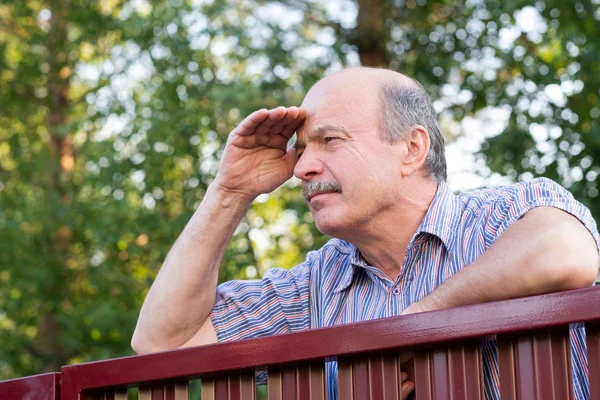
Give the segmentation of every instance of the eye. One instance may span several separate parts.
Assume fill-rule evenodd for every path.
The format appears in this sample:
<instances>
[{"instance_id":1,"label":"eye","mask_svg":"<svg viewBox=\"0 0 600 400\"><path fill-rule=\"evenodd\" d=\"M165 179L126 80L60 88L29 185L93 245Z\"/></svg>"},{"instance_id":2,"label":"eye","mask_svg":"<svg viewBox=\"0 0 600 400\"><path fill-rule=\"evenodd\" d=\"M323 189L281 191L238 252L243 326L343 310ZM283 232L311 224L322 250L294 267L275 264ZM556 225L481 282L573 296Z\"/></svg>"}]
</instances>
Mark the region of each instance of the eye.
<instances>
[{"instance_id":1,"label":"eye","mask_svg":"<svg viewBox=\"0 0 600 400\"><path fill-rule=\"evenodd\" d=\"M325 137L324 140L327 144L328 143L339 138L335 137Z\"/></svg>"}]
</instances>

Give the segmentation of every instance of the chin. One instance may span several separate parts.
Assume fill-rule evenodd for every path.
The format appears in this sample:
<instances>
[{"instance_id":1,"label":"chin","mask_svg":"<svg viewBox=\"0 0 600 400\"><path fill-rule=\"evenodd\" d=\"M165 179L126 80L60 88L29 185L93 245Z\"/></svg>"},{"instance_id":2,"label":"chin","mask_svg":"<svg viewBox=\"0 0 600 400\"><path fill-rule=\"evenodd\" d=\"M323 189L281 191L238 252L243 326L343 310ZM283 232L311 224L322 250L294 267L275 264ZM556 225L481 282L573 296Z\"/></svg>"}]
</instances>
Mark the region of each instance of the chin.
<instances>
[{"instance_id":1,"label":"chin","mask_svg":"<svg viewBox=\"0 0 600 400\"><path fill-rule=\"evenodd\" d=\"M315 218L315 224L318 230L322 233L328 236L341 239L344 231L348 229L347 225L346 225L342 219L337 219L328 217L330 218Z\"/></svg>"}]
</instances>

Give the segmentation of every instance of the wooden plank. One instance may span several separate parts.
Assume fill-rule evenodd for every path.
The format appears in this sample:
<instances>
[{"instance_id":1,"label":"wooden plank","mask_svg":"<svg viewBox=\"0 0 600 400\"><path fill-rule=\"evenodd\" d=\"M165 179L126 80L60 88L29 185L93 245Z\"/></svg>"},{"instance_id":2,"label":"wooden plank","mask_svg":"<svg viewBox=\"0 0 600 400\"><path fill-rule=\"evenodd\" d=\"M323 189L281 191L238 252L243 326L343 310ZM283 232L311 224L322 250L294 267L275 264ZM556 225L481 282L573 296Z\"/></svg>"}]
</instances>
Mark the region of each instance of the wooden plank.
<instances>
[{"instance_id":1,"label":"wooden plank","mask_svg":"<svg viewBox=\"0 0 600 400\"><path fill-rule=\"evenodd\" d=\"M355 359L353 369L353 383L355 400L367 400L371 399L370 394L369 369L367 357L362 359Z\"/></svg>"},{"instance_id":2,"label":"wooden plank","mask_svg":"<svg viewBox=\"0 0 600 400\"><path fill-rule=\"evenodd\" d=\"M352 360L343 360L338 362L338 398L350 400L354 399L354 383L353 370L354 366Z\"/></svg>"},{"instance_id":3,"label":"wooden plank","mask_svg":"<svg viewBox=\"0 0 600 400\"><path fill-rule=\"evenodd\" d=\"M138 389L138 400L153 400L152 397L152 387L150 386L140 386Z\"/></svg>"},{"instance_id":4,"label":"wooden plank","mask_svg":"<svg viewBox=\"0 0 600 400\"><path fill-rule=\"evenodd\" d=\"M435 349L432 355L433 387L436 400L450 400L449 391L450 393L448 362L446 349Z\"/></svg>"},{"instance_id":5,"label":"wooden plank","mask_svg":"<svg viewBox=\"0 0 600 400\"><path fill-rule=\"evenodd\" d=\"M448 348L449 380L451 396L452 400L466 399L466 393L467 387L465 365L463 350L463 346L459 345Z\"/></svg>"},{"instance_id":6,"label":"wooden plank","mask_svg":"<svg viewBox=\"0 0 600 400\"><path fill-rule=\"evenodd\" d=\"M559 332L552 335L551 347L552 355L552 363L554 375L554 389L555 397L557 400L568 399L566 400L574 399L574 395L572 371L571 354L570 335L568 325L563 332Z\"/></svg>"},{"instance_id":7,"label":"wooden plank","mask_svg":"<svg viewBox=\"0 0 600 400\"><path fill-rule=\"evenodd\" d=\"M128 396L128 393L127 388L117 388L119 389L111 388L106 388L104 391L104 395L103 399L106 400L127 400Z\"/></svg>"},{"instance_id":8,"label":"wooden plank","mask_svg":"<svg viewBox=\"0 0 600 400\"><path fill-rule=\"evenodd\" d=\"M368 380L370 388L370 399L385 399L385 385L383 365L383 360L381 356L372 356L367 359L368 367Z\"/></svg>"},{"instance_id":9,"label":"wooden plank","mask_svg":"<svg viewBox=\"0 0 600 400\"><path fill-rule=\"evenodd\" d=\"M600 400L600 325L596 324L586 324L586 333L587 355L589 372L590 392L590 400Z\"/></svg>"},{"instance_id":10,"label":"wooden plank","mask_svg":"<svg viewBox=\"0 0 600 400\"><path fill-rule=\"evenodd\" d=\"M467 400L474 400L485 399L483 376L482 353L482 349L480 341L463 346L464 367L465 375L465 379L467 383L466 388Z\"/></svg>"},{"instance_id":11,"label":"wooden plank","mask_svg":"<svg viewBox=\"0 0 600 400\"><path fill-rule=\"evenodd\" d=\"M201 400L215 400L215 380L213 379L202 379L201 382Z\"/></svg>"},{"instance_id":12,"label":"wooden plank","mask_svg":"<svg viewBox=\"0 0 600 400\"><path fill-rule=\"evenodd\" d=\"M241 400L241 388L240 373L234 372L235 373L230 373L227 379L228 391L228 396L223 400Z\"/></svg>"},{"instance_id":13,"label":"wooden plank","mask_svg":"<svg viewBox=\"0 0 600 400\"><path fill-rule=\"evenodd\" d=\"M399 364L399 355L384 355L381 359L382 364L383 380L384 387L383 400L396 400L400 398L400 390L401 380Z\"/></svg>"},{"instance_id":14,"label":"wooden plank","mask_svg":"<svg viewBox=\"0 0 600 400\"><path fill-rule=\"evenodd\" d=\"M514 340L502 337L499 336L497 340L498 345L499 367L500 395L502 400L517 400L516 383L516 370L515 357Z\"/></svg>"},{"instance_id":15,"label":"wooden plank","mask_svg":"<svg viewBox=\"0 0 600 400\"><path fill-rule=\"evenodd\" d=\"M282 393L283 399L289 400L298 399L297 386L296 371L296 367L287 367L282 370Z\"/></svg>"},{"instance_id":16,"label":"wooden plank","mask_svg":"<svg viewBox=\"0 0 600 400\"><path fill-rule=\"evenodd\" d=\"M555 397L553 380L554 376L552 354L551 338L549 334L539 334L534 337L532 342L533 346L534 364L534 377L533 381L537 398L546 400L559 400L566 399L565 397L559 397L558 399Z\"/></svg>"},{"instance_id":17,"label":"wooden plank","mask_svg":"<svg viewBox=\"0 0 600 400\"><path fill-rule=\"evenodd\" d=\"M515 346L516 352L516 375L517 391L520 399L537 399L536 389L534 381L535 377L534 370L535 366L534 361L533 346L532 339L527 337L521 337L517 339Z\"/></svg>"},{"instance_id":18,"label":"wooden plank","mask_svg":"<svg viewBox=\"0 0 600 400\"><path fill-rule=\"evenodd\" d=\"M310 369L310 400L325 400L325 366L323 362L318 364L311 364Z\"/></svg>"},{"instance_id":19,"label":"wooden plank","mask_svg":"<svg viewBox=\"0 0 600 400\"><path fill-rule=\"evenodd\" d=\"M427 351L420 351L415 353L414 365L415 379L415 388L416 400L434 400L432 386L433 381L432 376L432 366L431 353Z\"/></svg>"},{"instance_id":20,"label":"wooden plank","mask_svg":"<svg viewBox=\"0 0 600 400\"><path fill-rule=\"evenodd\" d=\"M325 400L325 396L324 363L317 364L307 364L297 367L297 398L300 400Z\"/></svg>"},{"instance_id":21,"label":"wooden plank","mask_svg":"<svg viewBox=\"0 0 600 400\"><path fill-rule=\"evenodd\" d=\"M268 370L268 400L283 400L283 378L281 370Z\"/></svg>"},{"instance_id":22,"label":"wooden plank","mask_svg":"<svg viewBox=\"0 0 600 400\"><path fill-rule=\"evenodd\" d=\"M176 381L178 382L174 382L172 386L174 395L173 400L188 400L189 398L189 382L187 381Z\"/></svg>"},{"instance_id":23,"label":"wooden plank","mask_svg":"<svg viewBox=\"0 0 600 400\"><path fill-rule=\"evenodd\" d=\"M315 360L351 354L367 353L400 348L417 348L435 343L444 343L495 334L499 335L564 325L574 322L586 322L600 319L600 307L590 307L589 304L600 304L600 287L587 288L526 298L480 304L452 309L413 314L321 329L307 330L295 333L291 336L282 335L189 348L62 367L62 400L78 400L79 394L83 391L100 387L122 386L137 382L147 382L193 376L254 367L259 359L261 365L268 365Z\"/></svg>"},{"instance_id":24,"label":"wooden plank","mask_svg":"<svg viewBox=\"0 0 600 400\"><path fill-rule=\"evenodd\" d=\"M0 398L13 399L57 400L60 400L61 394L61 373L48 373L44 374L8 380L0 382Z\"/></svg>"},{"instance_id":25,"label":"wooden plank","mask_svg":"<svg viewBox=\"0 0 600 400\"><path fill-rule=\"evenodd\" d=\"M240 388L240 400L255 400L256 395L255 382L255 372L252 368L252 370L244 371L238 376Z\"/></svg>"},{"instance_id":26,"label":"wooden plank","mask_svg":"<svg viewBox=\"0 0 600 400\"><path fill-rule=\"evenodd\" d=\"M153 383L152 388L152 397L151 395L152 400L165 400L165 384L161 382L157 382L159 383Z\"/></svg>"},{"instance_id":27,"label":"wooden plank","mask_svg":"<svg viewBox=\"0 0 600 400\"><path fill-rule=\"evenodd\" d=\"M214 378L215 386L215 400L228 400L229 396L229 380L227 375L222 375Z\"/></svg>"}]
</instances>

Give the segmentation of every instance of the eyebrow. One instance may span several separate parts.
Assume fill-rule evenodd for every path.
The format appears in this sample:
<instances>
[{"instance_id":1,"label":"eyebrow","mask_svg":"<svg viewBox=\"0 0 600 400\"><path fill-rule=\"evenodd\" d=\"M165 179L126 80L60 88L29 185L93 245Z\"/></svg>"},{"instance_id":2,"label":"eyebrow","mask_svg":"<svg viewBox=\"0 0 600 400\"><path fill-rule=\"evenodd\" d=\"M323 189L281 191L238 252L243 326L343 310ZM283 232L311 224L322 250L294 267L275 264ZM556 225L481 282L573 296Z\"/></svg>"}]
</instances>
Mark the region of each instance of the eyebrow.
<instances>
[{"instance_id":1,"label":"eyebrow","mask_svg":"<svg viewBox=\"0 0 600 400\"><path fill-rule=\"evenodd\" d=\"M309 131L308 135L309 141L325 136L328 132L335 132L340 133L349 138L349 133L343 126L335 124L325 124L327 125L322 125L315 128ZM301 149L307 146L305 143L297 138L294 145L297 149Z\"/></svg>"}]
</instances>

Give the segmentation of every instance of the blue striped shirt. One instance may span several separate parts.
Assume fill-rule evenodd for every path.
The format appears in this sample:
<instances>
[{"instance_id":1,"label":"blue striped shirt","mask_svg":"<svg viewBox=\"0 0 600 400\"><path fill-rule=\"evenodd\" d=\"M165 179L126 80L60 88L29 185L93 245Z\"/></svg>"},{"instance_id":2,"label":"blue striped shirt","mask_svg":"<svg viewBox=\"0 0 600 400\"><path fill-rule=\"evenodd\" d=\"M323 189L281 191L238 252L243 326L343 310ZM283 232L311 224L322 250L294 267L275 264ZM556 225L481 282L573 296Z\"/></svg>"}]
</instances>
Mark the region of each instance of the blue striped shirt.
<instances>
[{"instance_id":1,"label":"blue striped shirt","mask_svg":"<svg viewBox=\"0 0 600 400\"><path fill-rule=\"evenodd\" d=\"M400 276L394 281L378 269L368 264L356 247L345 241L333 239L320 249L308 254L305 262L289 270L281 269L270 269L261 280L225 282L217 288L216 302L211 316L219 341L239 340L400 315L409 305L420 300L457 272L477 259L494 243L507 228L532 208L543 206L559 208L578 218L589 230L598 244L599 240L596 224L587 208L575 200L569 192L551 180L539 178L528 182L454 195L445 183L440 184L428 211L408 246ZM576 399L589 399L587 364L585 354L585 335L583 329L573 327L571 334L573 375ZM499 399L497 351L494 339L483 341L483 375L487 399ZM327 363L328 399L337 399L337 364Z\"/></svg>"}]
</instances>

